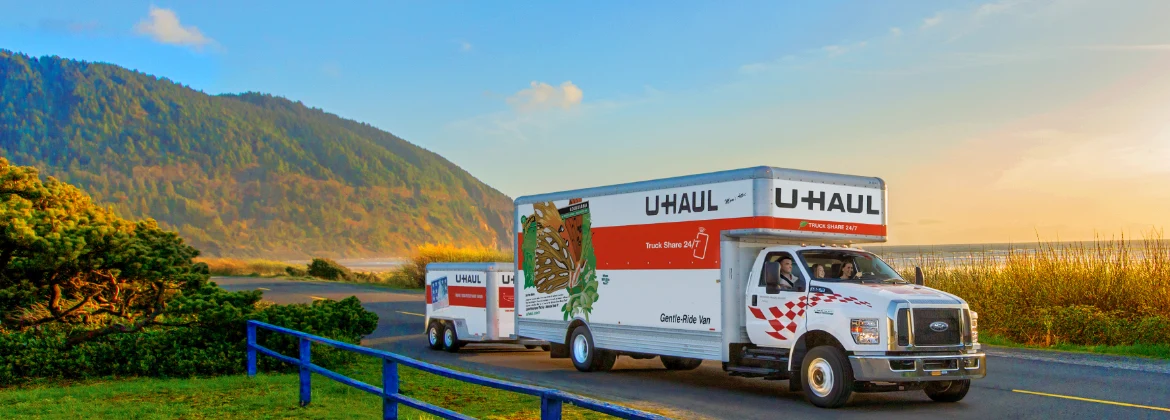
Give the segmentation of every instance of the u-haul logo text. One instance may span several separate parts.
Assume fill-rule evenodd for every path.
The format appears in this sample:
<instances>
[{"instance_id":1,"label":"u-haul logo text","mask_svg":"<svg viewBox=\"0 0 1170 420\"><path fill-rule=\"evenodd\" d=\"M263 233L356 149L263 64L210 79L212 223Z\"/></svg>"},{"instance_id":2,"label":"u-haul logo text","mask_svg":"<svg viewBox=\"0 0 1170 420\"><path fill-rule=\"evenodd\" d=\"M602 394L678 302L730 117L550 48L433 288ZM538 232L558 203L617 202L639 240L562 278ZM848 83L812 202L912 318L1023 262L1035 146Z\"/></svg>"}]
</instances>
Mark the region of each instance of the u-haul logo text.
<instances>
[{"instance_id":1,"label":"u-haul logo text","mask_svg":"<svg viewBox=\"0 0 1170 420\"><path fill-rule=\"evenodd\" d=\"M661 214L665 214L698 213L708 211L718 211L718 207L713 200L712 190L696 191L688 193L680 193L649 196L645 197L645 211L647 216L653 216Z\"/></svg>"},{"instance_id":2,"label":"u-haul logo text","mask_svg":"<svg viewBox=\"0 0 1170 420\"><path fill-rule=\"evenodd\" d=\"M831 197L824 191L805 190L803 194L797 189L785 189L777 187L775 191L776 207L792 209L803 203L807 204L807 209L829 212L838 211L844 213L879 215L881 211L874 208L875 202L873 195L832 193Z\"/></svg>"},{"instance_id":3,"label":"u-haul logo text","mask_svg":"<svg viewBox=\"0 0 1170 420\"><path fill-rule=\"evenodd\" d=\"M456 284L482 284L479 274L460 274L453 276Z\"/></svg>"}]
</instances>

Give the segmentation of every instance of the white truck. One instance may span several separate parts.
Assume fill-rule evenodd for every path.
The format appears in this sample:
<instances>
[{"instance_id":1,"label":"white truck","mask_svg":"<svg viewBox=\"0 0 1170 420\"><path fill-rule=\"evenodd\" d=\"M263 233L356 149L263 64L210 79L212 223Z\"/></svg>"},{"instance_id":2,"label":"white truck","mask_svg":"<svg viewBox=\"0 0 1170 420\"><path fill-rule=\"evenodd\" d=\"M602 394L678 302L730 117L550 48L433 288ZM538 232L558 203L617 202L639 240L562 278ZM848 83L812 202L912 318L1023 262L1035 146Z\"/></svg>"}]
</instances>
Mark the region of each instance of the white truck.
<instances>
[{"instance_id":1,"label":"white truck","mask_svg":"<svg viewBox=\"0 0 1170 420\"><path fill-rule=\"evenodd\" d=\"M887 227L886 185L882 179L769 167L751 168L516 198L516 263L515 336L550 342L552 358L569 358L579 371L609 371L618 355L640 358L659 357L666 369L695 369L704 360L722 361L722 369L732 375L783 380L818 407L840 407L853 393L921 389L934 401L960 401L968 392L971 380L986 376L985 357L978 342L976 315L960 297L923 286L920 270L911 283L875 255L855 245L886 241Z\"/></svg>"},{"instance_id":2,"label":"white truck","mask_svg":"<svg viewBox=\"0 0 1170 420\"><path fill-rule=\"evenodd\" d=\"M518 338L514 330L514 271L512 263L431 263L426 266L425 298L426 302L425 325L429 345L432 349L456 352L469 343L518 344L530 349L541 347L548 349L548 343L538 340Z\"/></svg>"}]
</instances>

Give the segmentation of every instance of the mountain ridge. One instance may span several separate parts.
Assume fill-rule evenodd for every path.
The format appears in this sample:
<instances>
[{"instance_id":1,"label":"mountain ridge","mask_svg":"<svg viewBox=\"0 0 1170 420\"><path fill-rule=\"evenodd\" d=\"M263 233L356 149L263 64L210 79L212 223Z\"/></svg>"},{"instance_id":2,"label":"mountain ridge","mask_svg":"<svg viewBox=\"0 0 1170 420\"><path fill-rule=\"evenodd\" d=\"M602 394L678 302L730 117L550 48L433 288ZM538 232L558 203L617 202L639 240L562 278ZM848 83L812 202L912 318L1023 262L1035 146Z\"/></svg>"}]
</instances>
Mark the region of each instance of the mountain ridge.
<instances>
[{"instance_id":1,"label":"mountain ridge","mask_svg":"<svg viewBox=\"0 0 1170 420\"><path fill-rule=\"evenodd\" d=\"M347 119L287 98L259 92L209 95L166 79L110 64L79 61L50 56L36 58L0 49L0 153L15 164L35 166L45 174L79 186L123 216L155 218L210 256L289 258L324 256L347 258L405 255L415 245L427 242L508 249L511 235L511 199L442 156L371 125Z\"/></svg>"}]
</instances>

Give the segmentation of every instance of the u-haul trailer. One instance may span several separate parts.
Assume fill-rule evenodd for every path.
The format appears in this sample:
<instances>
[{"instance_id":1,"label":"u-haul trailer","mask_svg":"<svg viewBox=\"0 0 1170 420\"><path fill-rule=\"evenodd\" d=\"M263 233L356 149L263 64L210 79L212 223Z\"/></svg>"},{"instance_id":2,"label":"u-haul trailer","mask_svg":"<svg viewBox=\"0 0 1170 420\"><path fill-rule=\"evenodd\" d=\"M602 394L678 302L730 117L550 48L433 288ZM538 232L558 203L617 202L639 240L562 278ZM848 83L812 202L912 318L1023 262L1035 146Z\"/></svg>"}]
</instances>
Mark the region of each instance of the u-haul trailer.
<instances>
[{"instance_id":1,"label":"u-haul trailer","mask_svg":"<svg viewBox=\"0 0 1170 420\"><path fill-rule=\"evenodd\" d=\"M704 360L720 361L730 375L788 380L791 390L802 391L815 406L838 407L846 403L852 393L922 389L936 401L959 401L969 392L970 380L985 377L985 357L977 341L976 315L960 297L923 286L920 277L908 282L876 256L855 245L885 241L887 229L886 186L882 179L768 167L758 167L525 197L515 199L516 260L517 264L516 335L551 342L551 357L568 357L579 371L608 371L619 354L639 358L659 357L667 369L694 369Z\"/></svg>"},{"instance_id":2,"label":"u-haul trailer","mask_svg":"<svg viewBox=\"0 0 1170 420\"><path fill-rule=\"evenodd\" d=\"M424 323L429 345L432 349L456 352L468 343L521 344L530 349L548 345L543 341L517 338L514 329L514 271L512 263L434 263L426 265L426 310Z\"/></svg>"}]
</instances>

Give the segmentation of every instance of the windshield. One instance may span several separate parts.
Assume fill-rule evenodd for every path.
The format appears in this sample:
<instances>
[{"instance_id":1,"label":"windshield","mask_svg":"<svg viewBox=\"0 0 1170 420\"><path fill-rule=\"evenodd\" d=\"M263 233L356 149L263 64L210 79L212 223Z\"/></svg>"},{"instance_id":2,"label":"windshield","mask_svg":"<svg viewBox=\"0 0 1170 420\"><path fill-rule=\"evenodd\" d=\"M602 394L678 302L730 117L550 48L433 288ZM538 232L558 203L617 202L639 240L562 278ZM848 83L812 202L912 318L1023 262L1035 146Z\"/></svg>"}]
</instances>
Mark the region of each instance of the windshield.
<instances>
[{"instance_id":1,"label":"windshield","mask_svg":"<svg viewBox=\"0 0 1170 420\"><path fill-rule=\"evenodd\" d=\"M899 276L897 272L882 261L875 255L867 252L856 250L843 249L841 250L810 250L797 252L810 276L814 279L824 281L843 281L865 283L909 283Z\"/></svg>"}]
</instances>

